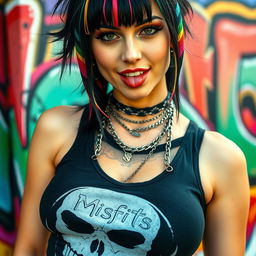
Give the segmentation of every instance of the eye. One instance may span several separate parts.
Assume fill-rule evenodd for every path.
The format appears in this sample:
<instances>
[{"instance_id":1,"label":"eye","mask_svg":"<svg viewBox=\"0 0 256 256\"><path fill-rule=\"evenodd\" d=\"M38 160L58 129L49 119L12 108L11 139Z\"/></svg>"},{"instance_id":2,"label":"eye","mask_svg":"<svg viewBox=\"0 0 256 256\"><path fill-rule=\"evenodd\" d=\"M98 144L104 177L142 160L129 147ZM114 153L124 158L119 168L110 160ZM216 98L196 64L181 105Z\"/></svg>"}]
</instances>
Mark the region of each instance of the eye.
<instances>
[{"instance_id":1,"label":"eye","mask_svg":"<svg viewBox=\"0 0 256 256\"><path fill-rule=\"evenodd\" d=\"M105 32L103 33L102 33L96 37L96 38L101 40L105 42L110 42L118 39L119 37L119 36L112 32Z\"/></svg>"},{"instance_id":2,"label":"eye","mask_svg":"<svg viewBox=\"0 0 256 256\"><path fill-rule=\"evenodd\" d=\"M162 30L163 27L161 26L148 26L144 28L143 28L140 33L140 35L145 36L151 36L155 34L159 31Z\"/></svg>"}]
</instances>

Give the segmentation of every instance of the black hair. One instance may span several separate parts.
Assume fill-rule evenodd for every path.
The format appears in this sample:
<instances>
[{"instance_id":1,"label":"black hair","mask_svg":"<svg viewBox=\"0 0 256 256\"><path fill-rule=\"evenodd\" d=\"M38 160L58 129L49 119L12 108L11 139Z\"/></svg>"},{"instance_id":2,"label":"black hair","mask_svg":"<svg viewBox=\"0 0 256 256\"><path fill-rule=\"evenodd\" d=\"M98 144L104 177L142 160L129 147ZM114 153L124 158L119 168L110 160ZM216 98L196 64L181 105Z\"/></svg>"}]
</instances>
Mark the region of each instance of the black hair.
<instances>
[{"instance_id":1,"label":"black hair","mask_svg":"<svg viewBox=\"0 0 256 256\"><path fill-rule=\"evenodd\" d=\"M55 13L59 7L64 26L58 31L49 34L54 37L54 41L64 40L62 49L59 53L59 59L62 59L62 63L61 76L67 64L71 64L73 53L75 48L84 57L86 65L86 76L82 76L84 86L90 100L91 111L90 122L101 124L102 114L100 110L105 110L108 99L107 90L108 92L108 83L103 77L95 66L90 42L91 40L90 33L97 29L102 25L114 25L113 15L112 0L58 0L55 6L53 13ZM151 0L118 0L118 18L120 26L130 26L133 24L140 23L147 17L150 21L152 15ZM176 12L177 0L154 0L158 6L168 26L172 45L175 54L179 57L178 40L178 22L176 16ZM171 58L171 63L166 74L167 88L170 93L174 87L175 79L175 71L178 78L180 71L182 58L178 59L177 67L175 67L174 58ZM178 0L183 21L183 25L185 34L190 33L186 20L184 19L185 15L192 13L192 8L187 0ZM174 102L179 112L179 87L176 85L174 96ZM88 5L87 20L87 29L89 33L85 33L84 18L84 10L87 1L89 1ZM105 11L103 14L103 5L105 3Z\"/></svg>"}]
</instances>

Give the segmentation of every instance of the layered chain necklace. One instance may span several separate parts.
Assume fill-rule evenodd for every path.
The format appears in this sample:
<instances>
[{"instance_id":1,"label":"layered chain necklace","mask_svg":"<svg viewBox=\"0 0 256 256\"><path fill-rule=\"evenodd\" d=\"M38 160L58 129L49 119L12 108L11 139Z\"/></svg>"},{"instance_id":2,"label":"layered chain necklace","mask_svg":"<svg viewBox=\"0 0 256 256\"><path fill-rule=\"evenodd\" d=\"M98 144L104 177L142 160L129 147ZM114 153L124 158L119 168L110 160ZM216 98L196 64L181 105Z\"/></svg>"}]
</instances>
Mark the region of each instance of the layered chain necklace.
<instances>
[{"instance_id":1,"label":"layered chain necklace","mask_svg":"<svg viewBox=\"0 0 256 256\"><path fill-rule=\"evenodd\" d=\"M166 137L165 151L164 160L166 171L171 172L173 168L170 163L171 163L171 130L173 121L174 109L174 105L173 101L169 102L169 94L164 101L159 104L152 107L145 108L139 109L124 105L116 100L111 93L109 100L109 102L106 109L106 113L111 117L127 131L131 135L135 137L140 137L143 132L156 128L163 123L163 128L155 138L149 143L145 145L137 147L132 147L125 144L118 135L116 131L110 118L103 117L101 127L98 132L96 138L95 153L92 157L93 159L97 159L101 152L101 148L103 139L104 129L108 131L113 138L117 145L122 149L123 153L122 159L127 163L130 162L134 154L148 150L149 151L144 158L140 164L131 174L128 178L122 182L126 182L130 180L143 166L146 162L153 154L162 139ZM143 116L154 115L156 116L147 119L139 120L134 120L124 117L117 112L119 111L128 115ZM144 124L146 125L139 128L133 129L129 128L124 122L136 124ZM145 124L155 121L155 122L147 125Z\"/></svg>"},{"instance_id":2,"label":"layered chain necklace","mask_svg":"<svg viewBox=\"0 0 256 256\"><path fill-rule=\"evenodd\" d=\"M151 129L153 129L164 123L164 122L168 117L168 112L162 112L160 116L164 116L161 119L152 124L142 127L134 129L130 129L126 124L122 122L123 119L127 120L127 122L138 124L138 123L140 124L155 120L157 119L156 117L149 119L143 120L138 121L132 120L125 118L118 114L119 113L110 108L111 112L111 114L115 120L116 121L126 130L133 136L135 137L139 137L141 136L141 132L147 131Z\"/></svg>"}]
</instances>

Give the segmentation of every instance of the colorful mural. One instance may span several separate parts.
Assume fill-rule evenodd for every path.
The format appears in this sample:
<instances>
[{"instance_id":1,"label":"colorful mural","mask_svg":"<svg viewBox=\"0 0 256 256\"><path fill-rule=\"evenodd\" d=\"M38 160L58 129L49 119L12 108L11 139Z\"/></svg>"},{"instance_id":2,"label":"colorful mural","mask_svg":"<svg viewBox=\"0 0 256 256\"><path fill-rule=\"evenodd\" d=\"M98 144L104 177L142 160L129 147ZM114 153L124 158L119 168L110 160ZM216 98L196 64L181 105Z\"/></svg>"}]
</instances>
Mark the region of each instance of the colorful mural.
<instances>
[{"instance_id":1,"label":"colorful mural","mask_svg":"<svg viewBox=\"0 0 256 256\"><path fill-rule=\"evenodd\" d=\"M26 162L28 147L36 121L43 111L53 106L67 104L83 104L87 100L80 90L81 81L79 72L76 62L72 63L71 73L65 72L62 81L59 83L60 63L54 57L60 47L57 43L49 44L50 39L46 33L55 30L62 24L57 16L52 16L51 12L55 1L51 0L40 1L32 0L10 0L0 2L0 255L11 255L17 226L19 219L20 201L22 197L26 172ZM191 19L191 29L194 37L186 39L186 49L185 62L181 79L182 105L182 112L205 128L219 131L239 145L246 155L251 186L251 206L247 232L247 247L246 256L256 256L256 163L254 159L256 152L256 75L256 39L256 0L224 1L218 1L196 0L191 2L194 10L194 15ZM198 255L203 255L199 248Z\"/></svg>"},{"instance_id":2,"label":"colorful mural","mask_svg":"<svg viewBox=\"0 0 256 256\"><path fill-rule=\"evenodd\" d=\"M256 164L255 160L256 146L256 43L256 20L256 1L248 3L245 1L241 2L221 1L206 1L202 2L192 2L194 13L191 24L193 39L188 38L186 42L186 53L182 81L181 83L183 112L206 128L218 131L238 144L246 156L251 188L251 205L247 231L247 251L246 255L256 255L256 199L255 195L256 181Z\"/></svg>"}]
</instances>

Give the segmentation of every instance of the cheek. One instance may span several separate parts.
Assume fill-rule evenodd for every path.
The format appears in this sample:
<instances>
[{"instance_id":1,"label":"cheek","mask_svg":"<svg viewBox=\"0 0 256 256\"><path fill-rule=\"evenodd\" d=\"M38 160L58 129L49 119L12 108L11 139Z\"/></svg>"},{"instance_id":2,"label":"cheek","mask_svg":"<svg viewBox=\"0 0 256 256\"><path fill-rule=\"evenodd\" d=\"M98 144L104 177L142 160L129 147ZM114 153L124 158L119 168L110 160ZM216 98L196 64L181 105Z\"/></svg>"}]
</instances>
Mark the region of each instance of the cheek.
<instances>
[{"instance_id":1,"label":"cheek","mask_svg":"<svg viewBox=\"0 0 256 256\"><path fill-rule=\"evenodd\" d=\"M99 54L95 55L95 59L99 67L106 68L106 67L110 67L111 64L110 59L110 55L109 57L106 53L105 55L104 52L100 52L102 53L97 53Z\"/></svg>"},{"instance_id":2,"label":"cheek","mask_svg":"<svg viewBox=\"0 0 256 256\"><path fill-rule=\"evenodd\" d=\"M160 64L159 67L165 66L163 68L167 65L169 66L170 56L170 48L169 39L168 41L165 37L163 38L157 42L154 43L155 47L152 47L152 45L147 49L148 55L151 60L151 62L158 64Z\"/></svg>"},{"instance_id":3,"label":"cheek","mask_svg":"<svg viewBox=\"0 0 256 256\"><path fill-rule=\"evenodd\" d=\"M115 51L110 50L105 47L104 47L100 45L95 44L93 48L92 48L94 56L100 70L110 68L113 66L113 60L115 57Z\"/></svg>"}]
</instances>

